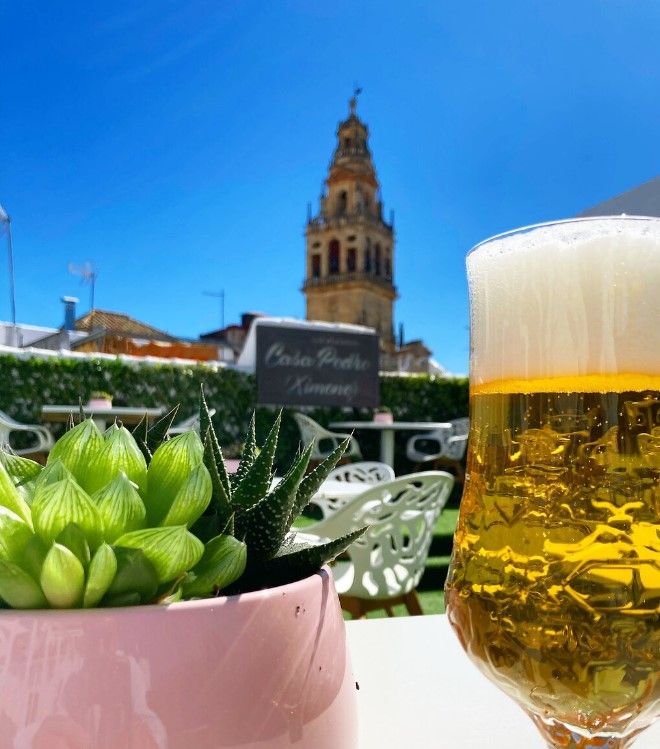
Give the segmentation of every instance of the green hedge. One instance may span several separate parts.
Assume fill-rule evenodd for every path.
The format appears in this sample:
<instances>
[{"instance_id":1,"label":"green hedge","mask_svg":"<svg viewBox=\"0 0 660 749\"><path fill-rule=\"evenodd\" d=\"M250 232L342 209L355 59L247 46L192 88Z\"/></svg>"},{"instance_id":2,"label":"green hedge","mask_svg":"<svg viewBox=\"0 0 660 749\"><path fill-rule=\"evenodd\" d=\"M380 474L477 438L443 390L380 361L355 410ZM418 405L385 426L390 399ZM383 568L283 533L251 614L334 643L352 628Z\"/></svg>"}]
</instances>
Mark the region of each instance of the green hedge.
<instances>
[{"instance_id":1,"label":"green hedge","mask_svg":"<svg viewBox=\"0 0 660 749\"><path fill-rule=\"evenodd\" d=\"M209 405L217 410L214 421L223 444L238 443L245 431L256 400L255 378L228 368L214 370L205 365L191 366L137 364L105 359L25 358L3 355L0 359L0 409L19 421L33 423L41 422L41 407L45 404L75 404L81 398L86 401L93 390L112 392L114 405L157 407L180 404L179 414L182 420L196 412L200 384L204 383ZM382 404L389 406L397 420L438 421L464 416L468 413L468 386L466 378L445 379L433 376L417 375L404 377L386 376L381 377ZM299 433L289 411L284 416L278 459L288 464L299 443ZM310 416L326 426L331 421L369 418L371 411L363 409L318 408L309 411ZM365 458L373 459L378 457L378 435L365 432L358 435ZM257 413L257 430L262 440L272 418L272 409L258 408ZM404 447L408 434L399 432L397 447ZM400 458L401 464L396 466L398 473L407 469L404 459Z\"/></svg>"}]
</instances>

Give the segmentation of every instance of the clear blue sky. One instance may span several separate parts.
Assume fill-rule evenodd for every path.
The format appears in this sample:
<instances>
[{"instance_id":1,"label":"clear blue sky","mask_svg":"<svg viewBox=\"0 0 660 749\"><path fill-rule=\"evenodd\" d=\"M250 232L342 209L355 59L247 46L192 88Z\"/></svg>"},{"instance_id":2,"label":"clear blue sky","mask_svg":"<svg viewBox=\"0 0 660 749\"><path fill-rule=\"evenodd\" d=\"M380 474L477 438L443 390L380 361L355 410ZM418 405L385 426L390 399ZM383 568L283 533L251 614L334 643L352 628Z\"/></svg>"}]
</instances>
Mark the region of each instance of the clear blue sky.
<instances>
[{"instance_id":1,"label":"clear blue sky","mask_svg":"<svg viewBox=\"0 0 660 749\"><path fill-rule=\"evenodd\" d=\"M451 371L467 371L468 343L464 255L471 245L488 235L523 224L569 216L657 175L660 115L660 6L656 0L487 0L458 2L313 0L160 0L54 3L0 0L0 201L13 218L18 320L56 326L63 318L59 296L75 293L86 308L89 294L67 270L67 262L93 261L98 266L97 307L128 313L174 333L192 337L219 325L218 304L201 291L226 289L226 320L233 321L244 309L303 317L304 226L307 201L316 201L354 80L364 88L358 111L370 126L372 147L386 208L396 209L396 280L401 296L395 311L409 338L422 337ZM0 318L9 319L6 264L0 261Z\"/></svg>"}]
</instances>

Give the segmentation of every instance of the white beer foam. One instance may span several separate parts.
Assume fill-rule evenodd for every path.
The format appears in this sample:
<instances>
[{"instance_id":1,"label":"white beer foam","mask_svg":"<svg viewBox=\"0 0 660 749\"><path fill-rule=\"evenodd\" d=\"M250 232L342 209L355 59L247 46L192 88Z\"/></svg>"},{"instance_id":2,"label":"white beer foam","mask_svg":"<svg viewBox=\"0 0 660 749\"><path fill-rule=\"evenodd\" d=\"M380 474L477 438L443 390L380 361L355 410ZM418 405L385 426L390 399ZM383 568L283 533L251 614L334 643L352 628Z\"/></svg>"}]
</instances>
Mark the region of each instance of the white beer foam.
<instances>
[{"instance_id":1,"label":"white beer foam","mask_svg":"<svg viewBox=\"0 0 660 749\"><path fill-rule=\"evenodd\" d=\"M468 254L467 269L471 303L471 379L474 385L502 379L525 379L566 376L631 373L660 374L660 219L618 218L589 219L545 225L487 241Z\"/></svg>"}]
</instances>

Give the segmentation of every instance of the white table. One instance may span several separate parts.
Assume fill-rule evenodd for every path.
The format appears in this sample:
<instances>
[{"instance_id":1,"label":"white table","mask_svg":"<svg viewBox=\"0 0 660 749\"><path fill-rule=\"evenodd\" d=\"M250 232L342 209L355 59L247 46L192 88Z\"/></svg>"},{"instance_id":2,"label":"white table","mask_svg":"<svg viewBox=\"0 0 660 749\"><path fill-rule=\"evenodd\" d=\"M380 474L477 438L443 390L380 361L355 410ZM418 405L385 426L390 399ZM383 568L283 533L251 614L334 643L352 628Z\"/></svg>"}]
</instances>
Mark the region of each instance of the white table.
<instances>
[{"instance_id":1,"label":"white table","mask_svg":"<svg viewBox=\"0 0 660 749\"><path fill-rule=\"evenodd\" d=\"M544 749L545 744L531 721L517 705L479 672L462 650L444 615L350 621L346 623L355 679L359 684L358 698L360 729L359 749L532 749ZM641 734L634 744L634 749L658 749L660 745L660 720Z\"/></svg>"},{"instance_id":2,"label":"white table","mask_svg":"<svg viewBox=\"0 0 660 749\"><path fill-rule=\"evenodd\" d=\"M358 482L331 480L326 480L321 485L313 497L313 499L337 499L349 501L368 489L377 485Z\"/></svg>"},{"instance_id":3,"label":"white table","mask_svg":"<svg viewBox=\"0 0 660 749\"><path fill-rule=\"evenodd\" d=\"M326 480L321 485L310 501L317 499L339 499L349 501L368 489L377 485L360 482L355 482L332 480ZM271 483L271 489L278 485L282 479L281 477L274 477Z\"/></svg>"},{"instance_id":4,"label":"white table","mask_svg":"<svg viewBox=\"0 0 660 749\"><path fill-rule=\"evenodd\" d=\"M453 428L451 424L446 422L413 422L395 421L391 423L387 423L368 421L344 421L340 422L332 422L329 426L334 429L363 430L370 430L381 431L380 461L394 467L394 432L400 430L419 432Z\"/></svg>"},{"instance_id":5,"label":"white table","mask_svg":"<svg viewBox=\"0 0 660 749\"><path fill-rule=\"evenodd\" d=\"M93 407L83 404L83 411L87 416L91 416L99 429L105 431L108 421L112 422L116 419L127 425L138 424L145 414L148 420L158 419L164 412L165 408L125 407ZM46 405L41 408L43 421L58 422L67 422L72 413L76 418L80 411L80 405Z\"/></svg>"}]
</instances>

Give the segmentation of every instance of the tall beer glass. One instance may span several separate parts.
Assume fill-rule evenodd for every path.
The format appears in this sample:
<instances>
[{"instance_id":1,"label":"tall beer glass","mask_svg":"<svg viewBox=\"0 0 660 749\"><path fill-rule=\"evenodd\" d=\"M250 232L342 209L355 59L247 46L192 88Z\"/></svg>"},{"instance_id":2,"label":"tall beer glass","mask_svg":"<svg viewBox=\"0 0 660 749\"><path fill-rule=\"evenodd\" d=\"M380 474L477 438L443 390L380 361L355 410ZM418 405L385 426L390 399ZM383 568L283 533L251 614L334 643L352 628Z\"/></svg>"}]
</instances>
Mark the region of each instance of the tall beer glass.
<instances>
[{"instance_id":1,"label":"tall beer glass","mask_svg":"<svg viewBox=\"0 0 660 749\"><path fill-rule=\"evenodd\" d=\"M472 250L467 260L471 307L470 430L467 476L446 592L449 619L465 649L481 670L520 704L536 723L549 747L624 749L660 712L660 219L611 217L560 222L523 229L488 240Z\"/></svg>"}]
</instances>

